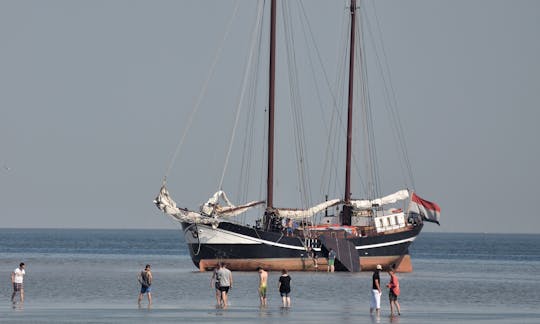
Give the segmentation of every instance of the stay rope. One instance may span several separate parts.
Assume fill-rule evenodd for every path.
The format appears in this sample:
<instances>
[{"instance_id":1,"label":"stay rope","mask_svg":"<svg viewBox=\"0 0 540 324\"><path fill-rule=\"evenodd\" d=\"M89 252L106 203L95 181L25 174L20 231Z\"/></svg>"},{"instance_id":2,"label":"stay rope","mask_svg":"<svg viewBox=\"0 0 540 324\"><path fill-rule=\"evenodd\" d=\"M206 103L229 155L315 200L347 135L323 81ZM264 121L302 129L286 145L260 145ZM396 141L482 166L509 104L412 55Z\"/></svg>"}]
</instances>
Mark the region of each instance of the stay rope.
<instances>
[{"instance_id":1,"label":"stay rope","mask_svg":"<svg viewBox=\"0 0 540 324\"><path fill-rule=\"evenodd\" d=\"M251 37L251 45L247 62L244 74L242 89L240 94L236 111L235 121L230 139L227 153L218 188L221 190L227 169L232 148L238 124L240 113L241 112L245 95L248 84L249 77L252 65L252 62L256 46L258 45L257 38L258 32L260 28L262 20L263 7L264 3L259 1L257 18L255 24L256 28L251 29L253 30Z\"/></svg>"},{"instance_id":2,"label":"stay rope","mask_svg":"<svg viewBox=\"0 0 540 324\"><path fill-rule=\"evenodd\" d=\"M231 29L232 23L236 20L237 12L241 1L237 0L235 6L223 35L223 37L217 50L210 68L209 72L197 99L196 103L193 108L189 116L188 121L185 128L180 140L169 163L167 168L162 182L165 184L167 178L170 173L173 166L179 154L184 143L186 137L192 125L193 120L201 105L202 100L206 93L211 79L214 73L217 62L218 62Z\"/></svg>"}]
</instances>

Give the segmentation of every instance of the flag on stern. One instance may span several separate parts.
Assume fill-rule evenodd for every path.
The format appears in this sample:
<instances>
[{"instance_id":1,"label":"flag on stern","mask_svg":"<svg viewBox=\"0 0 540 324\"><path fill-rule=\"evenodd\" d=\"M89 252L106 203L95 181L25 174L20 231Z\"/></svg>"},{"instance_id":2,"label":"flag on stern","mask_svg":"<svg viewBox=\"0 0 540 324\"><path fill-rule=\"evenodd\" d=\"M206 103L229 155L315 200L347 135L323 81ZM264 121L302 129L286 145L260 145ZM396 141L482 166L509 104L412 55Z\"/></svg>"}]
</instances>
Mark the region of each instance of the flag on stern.
<instances>
[{"instance_id":1,"label":"flag on stern","mask_svg":"<svg viewBox=\"0 0 540 324\"><path fill-rule=\"evenodd\" d=\"M418 196L413 192L411 198L409 209L410 212L420 214L425 221L433 222L440 225L439 221L440 217L440 208L438 204L423 199Z\"/></svg>"}]
</instances>

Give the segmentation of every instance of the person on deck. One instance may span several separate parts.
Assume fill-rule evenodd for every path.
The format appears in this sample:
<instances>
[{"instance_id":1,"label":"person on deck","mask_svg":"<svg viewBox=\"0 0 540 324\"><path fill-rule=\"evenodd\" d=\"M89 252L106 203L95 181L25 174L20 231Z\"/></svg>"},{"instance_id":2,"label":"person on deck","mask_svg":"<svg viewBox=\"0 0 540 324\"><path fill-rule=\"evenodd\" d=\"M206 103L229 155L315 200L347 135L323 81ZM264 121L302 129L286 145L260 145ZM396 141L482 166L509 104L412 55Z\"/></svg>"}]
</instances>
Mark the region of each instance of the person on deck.
<instances>
[{"instance_id":1,"label":"person on deck","mask_svg":"<svg viewBox=\"0 0 540 324\"><path fill-rule=\"evenodd\" d=\"M287 221L286 236L293 236L293 223L292 219L288 218Z\"/></svg>"}]
</instances>

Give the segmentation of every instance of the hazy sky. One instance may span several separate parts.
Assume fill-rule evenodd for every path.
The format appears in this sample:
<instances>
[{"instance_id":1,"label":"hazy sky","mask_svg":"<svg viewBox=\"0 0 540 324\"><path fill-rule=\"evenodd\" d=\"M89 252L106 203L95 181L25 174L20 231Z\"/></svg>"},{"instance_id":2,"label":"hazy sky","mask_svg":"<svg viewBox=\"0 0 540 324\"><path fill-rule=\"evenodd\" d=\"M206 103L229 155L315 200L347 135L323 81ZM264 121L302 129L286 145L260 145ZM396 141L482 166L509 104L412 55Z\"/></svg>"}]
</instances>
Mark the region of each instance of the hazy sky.
<instances>
[{"instance_id":1,"label":"hazy sky","mask_svg":"<svg viewBox=\"0 0 540 324\"><path fill-rule=\"evenodd\" d=\"M203 84L236 1L0 1L0 227L165 228L176 226L153 206L153 200ZM375 5L415 178L416 190L421 196L439 203L442 209L441 226L426 226L427 231L540 233L540 220L535 203L540 195L540 127L540 1L485 0L467 1L425 1L377 1ZM241 2L230 37L231 46L242 50L242 55L224 50L222 60L234 63L221 62L201 107L201 114L194 119L195 136L185 146L168 179L173 196L193 207L212 194L221 172L222 156L213 150L216 139L230 136L213 132L235 109L226 107L224 96L231 93L231 107L238 98L246 52L232 35L239 31L245 39L249 38L255 5L248 0ZM336 58L341 21L346 14L345 1L304 1L316 35L323 40L318 45L330 67ZM289 174L278 176L278 189L287 187ZM324 142L316 133L309 133L309 140ZM236 189L234 174L225 182ZM318 118L307 113L308 124ZM384 194L394 192L383 185Z\"/></svg>"}]
</instances>

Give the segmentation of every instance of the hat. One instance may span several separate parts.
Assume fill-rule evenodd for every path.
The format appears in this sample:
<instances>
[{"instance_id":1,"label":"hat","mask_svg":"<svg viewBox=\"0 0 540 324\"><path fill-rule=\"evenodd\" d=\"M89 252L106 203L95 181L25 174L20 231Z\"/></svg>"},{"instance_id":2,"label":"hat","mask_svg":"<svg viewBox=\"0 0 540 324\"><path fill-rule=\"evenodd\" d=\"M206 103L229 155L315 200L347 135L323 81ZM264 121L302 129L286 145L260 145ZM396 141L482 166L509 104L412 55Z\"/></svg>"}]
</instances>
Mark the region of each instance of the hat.
<instances>
[{"instance_id":1,"label":"hat","mask_svg":"<svg viewBox=\"0 0 540 324\"><path fill-rule=\"evenodd\" d=\"M379 263L376 267L377 270L382 270L382 267Z\"/></svg>"}]
</instances>

